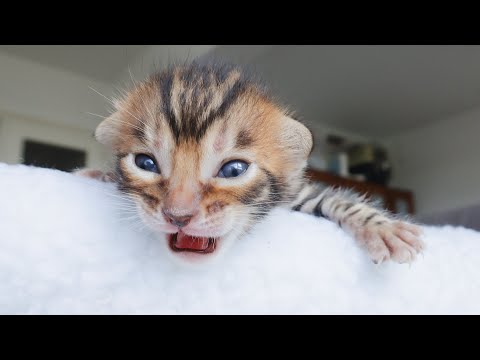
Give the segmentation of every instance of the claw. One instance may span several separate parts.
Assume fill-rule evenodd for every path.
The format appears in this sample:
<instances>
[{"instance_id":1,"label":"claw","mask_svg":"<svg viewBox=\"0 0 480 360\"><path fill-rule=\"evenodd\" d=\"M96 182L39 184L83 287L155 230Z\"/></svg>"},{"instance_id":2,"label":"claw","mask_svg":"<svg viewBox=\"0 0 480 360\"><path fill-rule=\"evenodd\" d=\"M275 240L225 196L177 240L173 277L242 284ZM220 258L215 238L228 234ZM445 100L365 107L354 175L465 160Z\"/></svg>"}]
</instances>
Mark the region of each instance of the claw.
<instances>
[{"instance_id":1,"label":"claw","mask_svg":"<svg viewBox=\"0 0 480 360\"><path fill-rule=\"evenodd\" d=\"M420 253L424 256L423 251L425 246L423 242L419 237L414 234L420 230L417 226L406 223L398 222L391 222L361 227L356 233L356 237L367 250L375 260L372 260L374 264L379 265L388 260L389 258L396 262L401 264L408 263L410 268L412 263L416 258L416 254ZM379 253L383 247L387 254L383 254Z\"/></svg>"}]
</instances>

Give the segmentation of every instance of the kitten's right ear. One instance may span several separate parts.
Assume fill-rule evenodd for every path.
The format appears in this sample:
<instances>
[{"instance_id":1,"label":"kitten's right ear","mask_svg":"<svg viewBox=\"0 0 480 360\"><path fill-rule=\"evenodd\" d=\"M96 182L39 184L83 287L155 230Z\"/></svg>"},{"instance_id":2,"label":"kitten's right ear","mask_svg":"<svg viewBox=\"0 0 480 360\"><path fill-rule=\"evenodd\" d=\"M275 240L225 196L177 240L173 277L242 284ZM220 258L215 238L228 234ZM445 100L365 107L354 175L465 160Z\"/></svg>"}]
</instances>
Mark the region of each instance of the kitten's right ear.
<instances>
[{"instance_id":1,"label":"kitten's right ear","mask_svg":"<svg viewBox=\"0 0 480 360\"><path fill-rule=\"evenodd\" d=\"M302 123L290 116L284 116L282 120L281 137L281 142L290 149L290 153L295 157L295 161L299 160L304 161L308 158L313 148L313 133Z\"/></svg>"},{"instance_id":2,"label":"kitten's right ear","mask_svg":"<svg viewBox=\"0 0 480 360\"><path fill-rule=\"evenodd\" d=\"M97 127L95 131L95 137L98 142L105 145L111 149L117 149L121 131L120 127L121 123L118 119L119 113L115 112L101 122Z\"/></svg>"}]
</instances>

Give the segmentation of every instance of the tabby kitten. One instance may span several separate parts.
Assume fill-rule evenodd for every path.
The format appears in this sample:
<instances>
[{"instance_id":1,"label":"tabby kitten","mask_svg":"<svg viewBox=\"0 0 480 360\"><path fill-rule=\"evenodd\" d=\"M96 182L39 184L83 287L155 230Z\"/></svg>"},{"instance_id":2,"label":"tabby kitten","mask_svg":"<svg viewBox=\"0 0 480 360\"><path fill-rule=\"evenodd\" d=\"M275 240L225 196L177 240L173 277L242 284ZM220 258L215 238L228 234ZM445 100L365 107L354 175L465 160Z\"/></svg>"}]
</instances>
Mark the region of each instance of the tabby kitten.
<instances>
[{"instance_id":1,"label":"tabby kitten","mask_svg":"<svg viewBox=\"0 0 480 360\"><path fill-rule=\"evenodd\" d=\"M373 261L378 263L391 259L400 263L412 261L423 248L419 226L396 220L388 214L373 207L362 197L349 192L307 183L303 173L313 144L311 132L268 95L266 91L235 67L212 65L194 65L175 66L154 75L136 86L122 98L115 101L116 110L97 127L95 135L98 140L113 150L116 156L116 169L111 173L88 169L80 170L77 174L117 183L119 189L132 197L145 224L156 231L168 234L166 244L171 254L189 261L206 259L224 252L227 247L244 234L273 208L282 207L330 219L350 233L367 251Z\"/></svg>"}]
</instances>

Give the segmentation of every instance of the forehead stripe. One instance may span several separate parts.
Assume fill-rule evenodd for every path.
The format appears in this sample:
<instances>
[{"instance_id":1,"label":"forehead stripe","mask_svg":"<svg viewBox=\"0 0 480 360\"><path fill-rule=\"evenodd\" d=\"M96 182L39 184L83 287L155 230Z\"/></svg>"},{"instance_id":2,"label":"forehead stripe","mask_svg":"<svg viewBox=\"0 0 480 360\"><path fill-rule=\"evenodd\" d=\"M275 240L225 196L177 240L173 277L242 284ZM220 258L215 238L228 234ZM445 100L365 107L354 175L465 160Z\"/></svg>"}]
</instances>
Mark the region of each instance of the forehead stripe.
<instances>
[{"instance_id":1,"label":"forehead stripe","mask_svg":"<svg viewBox=\"0 0 480 360\"><path fill-rule=\"evenodd\" d=\"M228 91L222 100L220 107L216 110L211 112L208 116L200 126L198 130L196 136L197 141L202 137L203 137L207 129L219 118L225 115L225 114L240 96L244 93L245 89L245 84L241 81L237 80L233 85Z\"/></svg>"},{"instance_id":2,"label":"forehead stripe","mask_svg":"<svg viewBox=\"0 0 480 360\"><path fill-rule=\"evenodd\" d=\"M171 104L171 96L174 78L173 79L173 74L163 73L157 77L161 98L162 99L161 103L162 105L161 110L167 120L167 122L177 142L180 135L180 131L176 117L174 113L173 108Z\"/></svg>"},{"instance_id":3,"label":"forehead stripe","mask_svg":"<svg viewBox=\"0 0 480 360\"><path fill-rule=\"evenodd\" d=\"M237 135L235 147L240 148L245 148L251 145L253 141L252 137L251 136L247 130L241 130Z\"/></svg>"},{"instance_id":4,"label":"forehead stripe","mask_svg":"<svg viewBox=\"0 0 480 360\"><path fill-rule=\"evenodd\" d=\"M171 73L164 73L157 75L155 79L157 83L162 101L161 111L165 117L177 144L179 143L182 138L192 138L198 141L204 136L208 128L218 119L224 116L241 95L246 91L248 84L244 81L237 79L231 84L227 85L227 81L232 81L228 77L222 82L218 81L215 88L204 86L212 82L208 77L212 74L209 72L204 72L198 75L194 76L191 68L192 73L182 74L177 78ZM213 92L223 93L223 97L217 109L213 109L207 114L204 113L213 97ZM177 95L175 99L172 96L172 91L175 81L182 81L183 85L183 90ZM179 103L181 107L179 110L180 119L177 118L173 109L173 102ZM223 87L228 86L229 88L224 93ZM219 81L218 74L214 74Z\"/></svg>"}]
</instances>

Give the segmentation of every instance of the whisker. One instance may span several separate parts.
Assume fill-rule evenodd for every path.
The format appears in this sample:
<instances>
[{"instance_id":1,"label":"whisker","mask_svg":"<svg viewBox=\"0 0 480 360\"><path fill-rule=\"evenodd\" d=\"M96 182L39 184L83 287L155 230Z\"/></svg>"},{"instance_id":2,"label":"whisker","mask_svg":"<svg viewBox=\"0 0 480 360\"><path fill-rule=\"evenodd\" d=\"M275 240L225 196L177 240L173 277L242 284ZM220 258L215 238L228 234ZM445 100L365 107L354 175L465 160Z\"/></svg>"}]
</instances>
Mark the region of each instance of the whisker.
<instances>
[{"instance_id":1,"label":"whisker","mask_svg":"<svg viewBox=\"0 0 480 360\"><path fill-rule=\"evenodd\" d=\"M113 105L115 106L115 102L111 99L106 96L95 89L93 87L89 86L89 88L104 98L108 101ZM130 112L126 109L121 109L123 110L133 117L138 121L145 126L148 126L142 120Z\"/></svg>"}]
</instances>

